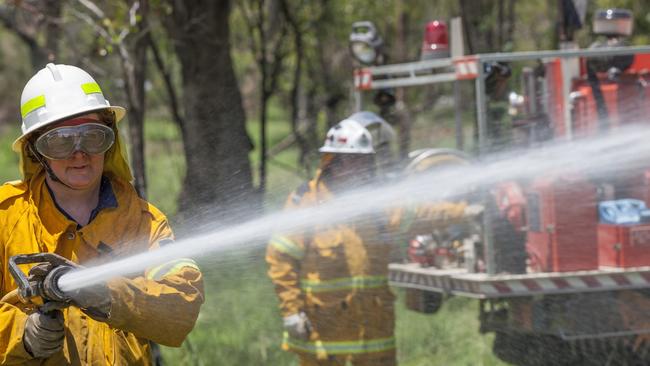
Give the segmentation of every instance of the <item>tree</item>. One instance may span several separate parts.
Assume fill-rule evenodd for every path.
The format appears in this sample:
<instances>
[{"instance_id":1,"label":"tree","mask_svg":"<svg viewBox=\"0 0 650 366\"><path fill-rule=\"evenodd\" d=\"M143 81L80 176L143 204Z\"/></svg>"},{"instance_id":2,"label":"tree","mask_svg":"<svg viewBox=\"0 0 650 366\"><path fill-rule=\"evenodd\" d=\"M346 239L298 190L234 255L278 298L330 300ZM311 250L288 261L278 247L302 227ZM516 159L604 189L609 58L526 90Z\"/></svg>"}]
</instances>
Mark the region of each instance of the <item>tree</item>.
<instances>
[{"instance_id":1,"label":"tree","mask_svg":"<svg viewBox=\"0 0 650 366\"><path fill-rule=\"evenodd\" d=\"M229 18L231 5L229 0L167 0L170 13L164 20L167 33L172 41L181 66L182 88L182 97L185 113L181 128L187 169L181 194L179 198L179 216L186 219L193 213L203 213L206 208L225 219L234 217L231 210L250 200L253 193L251 169L248 154L253 147L245 129L245 117L240 93L230 53L230 39Z\"/></svg>"},{"instance_id":2,"label":"tree","mask_svg":"<svg viewBox=\"0 0 650 366\"><path fill-rule=\"evenodd\" d=\"M309 146L308 141L299 127L300 105L303 67L305 52L305 47L303 37L305 30L304 22L300 21L299 11L304 9L291 9L289 0L281 0L280 3L283 14L291 30L293 38L293 49L295 54L295 58L292 82L290 93L291 107L291 121L292 133L295 141L298 145L300 151L298 164L306 168L306 172L309 173L309 165L308 158Z\"/></svg>"},{"instance_id":3,"label":"tree","mask_svg":"<svg viewBox=\"0 0 650 366\"><path fill-rule=\"evenodd\" d=\"M111 11L109 16L107 12L88 0L77 0L82 7L83 11L77 11L75 15L87 23L106 44L108 49L116 49L120 62L127 104L127 110L129 122L129 135L131 164L135 181L135 187L141 197L146 197L146 182L144 148L145 95L144 88L146 75L148 36L148 22L149 0L126 0L111 7L107 6Z\"/></svg>"},{"instance_id":4,"label":"tree","mask_svg":"<svg viewBox=\"0 0 650 366\"><path fill-rule=\"evenodd\" d=\"M61 2L56 0L41 0L34 3L33 2L11 1L12 5L0 5L0 22L8 29L15 33L22 40L29 50L31 65L34 73L44 67L47 62L54 61L58 53L58 42L61 32L60 20L62 7Z\"/></svg>"},{"instance_id":5,"label":"tree","mask_svg":"<svg viewBox=\"0 0 650 366\"><path fill-rule=\"evenodd\" d=\"M261 77L260 82L260 149L259 190L262 195L266 189L267 129L267 116L268 102L278 88L278 81L283 70L283 64L288 54L286 45L289 28L286 18L287 6L283 1L271 0L249 0L237 2L249 29L250 50L254 55Z\"/></svg>"}]
</instances>

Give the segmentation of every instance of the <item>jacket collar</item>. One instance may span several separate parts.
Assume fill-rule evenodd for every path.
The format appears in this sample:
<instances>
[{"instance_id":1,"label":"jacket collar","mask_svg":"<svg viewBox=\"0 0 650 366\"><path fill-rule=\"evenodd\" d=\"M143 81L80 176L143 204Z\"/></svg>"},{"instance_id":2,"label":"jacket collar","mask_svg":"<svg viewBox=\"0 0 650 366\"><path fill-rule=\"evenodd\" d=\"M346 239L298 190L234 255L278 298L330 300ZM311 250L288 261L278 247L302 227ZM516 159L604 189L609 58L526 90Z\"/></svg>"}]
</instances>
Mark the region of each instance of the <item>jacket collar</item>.
<instances>
[{"instance_id":1,"label":"jacket collar","mask_svg":"<svg viewBox=\"0 0 650 366\"><path fill-rule=\"evenodd\" d=\"M94 219L101 210L108 208L115 208L118 206L117 199L111 185L110 180L106 176L102 176L99 191L99 198L97 206L92 211L90 216L89 223ZM56 208L70 221L75 221L57 202L51 189L45 180L45 185ZM83 227L77 223L77 229Z\"/></svg>"}]
</instances>

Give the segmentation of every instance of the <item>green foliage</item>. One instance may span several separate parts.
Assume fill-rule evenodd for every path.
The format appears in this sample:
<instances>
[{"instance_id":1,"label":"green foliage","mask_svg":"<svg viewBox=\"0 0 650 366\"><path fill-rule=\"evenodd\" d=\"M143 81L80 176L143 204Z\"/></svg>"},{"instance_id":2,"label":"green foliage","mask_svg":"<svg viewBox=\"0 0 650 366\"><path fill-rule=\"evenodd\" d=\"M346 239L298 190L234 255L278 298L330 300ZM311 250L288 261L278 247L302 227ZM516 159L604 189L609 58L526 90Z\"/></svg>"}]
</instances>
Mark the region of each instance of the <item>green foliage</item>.
<instances>
[{"instance_id":1,"label":"green foliage","mask_svg":"<svg viewBox=\"0 0 650 366\"><path fill-rule=\"evenodd\" d=\"M407 366L452 365L505 365L492 354L491 348L493 340L493 334L479 335L478 306L478 301L466 298L451 298L446 300L440 310L436 313L431 315L414 312L406 309L401 295L396 307L397 318L396 328L400 365Z\"/></svg>"},{"instance_id":2,"label":"green foliage","mask_svg":"<svg viewBox=\"0 0 650 366\"><path fill-rule=\"evenodd\" d=\"M184 345L180 349L164 348L165 363L172 365L275 365L290 365L293 357L280 349L282 329L276 298L272 286L265 273L265 266L260 249L249 253L224 254L217 260L199 263L206 278L206 302L203 306L197 325Z\"/></svg>"},{"instance_id":3,"label":"green foliage","mask_svg":"<svg viewBox=\"0 0 650 366\"><path fill-rule=\"evenodd\" d=\"M20 134L20 129L16 127L6 126L4 127L0 126L0 184L8 181L20 179L20 175L18 167L18 155L14 152L12 150L11 146L13 142Z\"/></svg>"},{"instance_id":4,"label":"green foliage","mask_svg":"<svg viewBox=\"0 0 650 366\"><path fill-rule=\"evenodd\" d=\"M146 173L148 186L148 200L172 218L177 210L177 203L176 198L181 188L183 178L185 174L185 161L180 130L173 122L163 119L149 119L145 124L144 132L145 136ZM126 123L122 130L126 130Z\"/></svg>"},{"instance_id":5,"label":"green foliage","mask_svg":"<svg viewBox=\"0 0 650 366\"><path fill-rule=\"evenodd\" d=\"M299 154L297 149L294 146L283 151L277 155L267 160L268 164L267 189L265 200L267 208L277 208L281 206L289 193L307 179L299 169L298 164ZM270 103L268 113L267 145L272 148L291 134L290 124L287 110L281 107L280 103ZM249 154L255 182L259 182L260 141L260 125L258 119L251 119L249 114L249 119L247 123L247 131L253 142L254 148Z\"/></svg>"}]
</instances>

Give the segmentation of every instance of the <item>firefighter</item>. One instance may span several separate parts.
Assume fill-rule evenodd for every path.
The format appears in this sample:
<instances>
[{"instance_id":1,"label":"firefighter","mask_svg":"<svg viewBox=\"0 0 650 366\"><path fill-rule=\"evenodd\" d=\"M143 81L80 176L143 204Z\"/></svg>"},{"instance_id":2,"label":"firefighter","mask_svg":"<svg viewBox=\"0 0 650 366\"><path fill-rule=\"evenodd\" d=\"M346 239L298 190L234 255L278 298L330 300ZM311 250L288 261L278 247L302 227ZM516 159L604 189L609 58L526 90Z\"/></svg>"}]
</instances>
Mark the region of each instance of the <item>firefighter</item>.
<instances>
[{"instance_id":1,"label":"firefighter","mask_svg":"<svg viewBox=\"0 0 650 366\"><path fill-rule=\"evenodd\" d=\"M388 264L395 237L387 234L396 233L405 220L399 220L398 214L372 214L355 222L341 223L323 223L302 232L273 236L269 242L266 259L269 265L269 275L276 287L285 329L282 348L298 353L301 365L345 365L347 361L355 365L396 365L394 330L394 296L387 284ZM378 180L375 158L382 151L393 136L392 128L382 119L371 112L359 112L340 122L329 130L323 147L319 150L322 154L319 169L313 179L290 194L286 204L287 209L298 209L318 205L340 195L343 190L362 187ZM463 213L464 205L449 207L448 216L458 216ZM426 210L430 215L434 210Z\"/></svg>"},{"instance_id":2,"label":"firefighter","mask_svg":"<svg viewBox=\"0 0 650 366\"><path fill-rule=\"evenodd\" d=\"M8 270L7 260L14 255L44 252L55 253L79 264L108 262L114 259L157 248L171 242L173 234L165 216L152 205L138 196L131 182L133 178L126 160L117 126L125 113L124 108L110 105L99 86L88 73L74 66L49 64L28 81L21 96L22 133L12 146L19 155L22 180L6 183L0 187L0 242L1 263L0 282L0 364L49 365L115 364L122 365L151 365L153 343L179 347L193 327L204 297L202 275L192 259L180 259L151 268L131 277L119 277L69 293L72 305L64 309L45 312L16 300L15 293L16 286ZM48 269L46 264L31 268L30 275L34 279Z\"/></svg>"}]
</instances>

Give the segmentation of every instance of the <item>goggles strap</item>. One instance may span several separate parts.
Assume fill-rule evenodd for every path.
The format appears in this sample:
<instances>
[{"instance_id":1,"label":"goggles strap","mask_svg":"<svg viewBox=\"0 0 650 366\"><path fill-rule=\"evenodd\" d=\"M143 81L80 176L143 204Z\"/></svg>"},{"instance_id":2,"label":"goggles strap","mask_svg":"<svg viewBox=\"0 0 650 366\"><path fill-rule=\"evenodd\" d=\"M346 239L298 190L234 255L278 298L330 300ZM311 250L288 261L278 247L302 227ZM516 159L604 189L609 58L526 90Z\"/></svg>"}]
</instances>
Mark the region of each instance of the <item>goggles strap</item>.
<instances>
[{"instance_id":1,"label":"goggles strap","mask_svg":"<svg viewBox=\"0 0 650 366\"><path fill-rule=\"evenodd\" d=\"M71 189L75 189L74 188L66 184L59 179L55 174L49 165L36 150L33 146L32 143L28 142L27 145L30 151L37 161L42 165L50 179L67 187Z\"/></svg>"}]
</instances>

